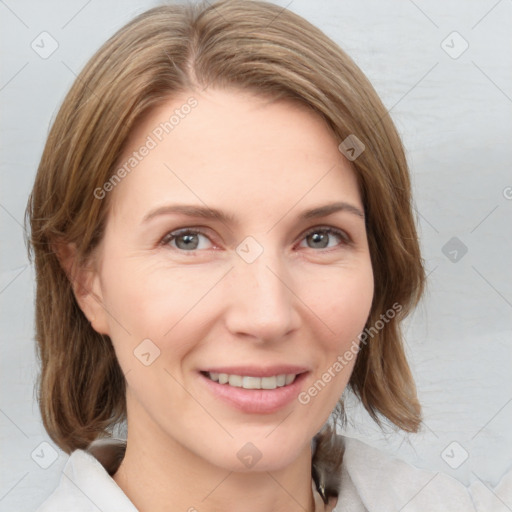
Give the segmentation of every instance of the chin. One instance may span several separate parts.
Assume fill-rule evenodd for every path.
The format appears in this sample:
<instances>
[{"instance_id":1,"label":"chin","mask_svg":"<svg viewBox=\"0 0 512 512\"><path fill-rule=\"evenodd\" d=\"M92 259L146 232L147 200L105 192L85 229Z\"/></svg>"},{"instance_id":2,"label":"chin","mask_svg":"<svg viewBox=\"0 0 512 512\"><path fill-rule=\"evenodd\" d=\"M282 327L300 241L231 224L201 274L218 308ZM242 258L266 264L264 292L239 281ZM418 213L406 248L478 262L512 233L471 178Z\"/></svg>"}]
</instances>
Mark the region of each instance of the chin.
<instances>
[{"instance_id":1,"label":"chin","mask_svg":"<svg viewBox=\"0 0 512 512\"><path fill-rule=\"evenodd\" d=\"M219 443L217 450L209 451L206 457L213 465L235 472L274 472L282 470L302 456L311 457L310 448L311 439L304 435L299 436L290 436L283 429L283 433L272 438L273 434L264 433L259 436L238 436L223 445Z\"/></svg>"}]
</instances>

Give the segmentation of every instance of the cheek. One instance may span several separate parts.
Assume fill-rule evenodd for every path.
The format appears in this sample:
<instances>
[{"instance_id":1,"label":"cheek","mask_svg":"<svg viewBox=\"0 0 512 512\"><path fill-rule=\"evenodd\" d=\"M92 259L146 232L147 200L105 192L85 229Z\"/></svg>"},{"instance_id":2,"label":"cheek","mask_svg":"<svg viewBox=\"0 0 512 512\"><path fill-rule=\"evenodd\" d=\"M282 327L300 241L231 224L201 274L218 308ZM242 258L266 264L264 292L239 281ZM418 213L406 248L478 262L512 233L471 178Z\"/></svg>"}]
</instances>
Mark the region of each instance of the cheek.
<instances>
[{"instance_id":1,"label":"cheek","mask_svg":"<svg viewBox=\"0 0 512 512\"><path fill-rule=\"evenodd\" d=\"M305 384L303 391L298 395L298 401L312 417L318 418L316 428L320 428L338 401L347 385L357 357L360 334L364 328L371 309L374 288L372 267L370 261L362 260L361 265L340 269L330 269L330 275L318 280L316 285L304 288L304 303L308 300L317 322L310 326L310 337L315 340L315 365L313 373Z\"/></svg>"},{"instance_id":2,"label":"cheek","mask_svg":"<svg viewBox=\"0 0 512 512\"><path fill-rule=\"evenodd\" d=\"M317 279L314 286L305 286L303 290L304 302L311 305L311 309L316 315L318 324L323 325L322 332L327 334L322 338L328 352L335 350L344 350L345 345L350 345L363 329L369 315L373 298L374 288L372 267L369 260L364 259L359 265L345 268L329 269L321 279Z\"/></svg>"},{"instance_id":3,"label":"cheek","mask_svg":"<svg viewBox=\"0 0 512 512\"><path fill-rule=\"evenodd\" d=\"M198 268L170 268L161 264L149 266L143 260L113 258L104 266L102 287L105 308L108 312L111 338L121 363L125 368L133 363L133 352L143 340L149 339L159 348L164 356L172 347L173 358L182 356L191 349L196 342L193 334L200 330L201 314L205 314L205 308L211 301L206 296L222 275L222 271L202 270ZM160 365L164 358L160 358ZM183 329L188 325L188 330Z\"/></svg>"}]
</instances>

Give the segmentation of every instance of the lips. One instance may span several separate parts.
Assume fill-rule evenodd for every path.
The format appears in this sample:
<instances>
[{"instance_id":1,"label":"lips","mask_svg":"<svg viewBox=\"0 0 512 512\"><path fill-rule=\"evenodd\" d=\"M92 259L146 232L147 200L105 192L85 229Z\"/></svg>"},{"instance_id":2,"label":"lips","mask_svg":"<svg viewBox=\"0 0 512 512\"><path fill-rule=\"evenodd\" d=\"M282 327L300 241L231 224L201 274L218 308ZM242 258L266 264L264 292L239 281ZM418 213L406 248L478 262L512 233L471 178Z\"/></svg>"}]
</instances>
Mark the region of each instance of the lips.
<instances>
[{"instance_id":1,"label":"lips","mask_svg":"<svg viewBox=\"0 0 512 512\"><path fill-rule=\"evenodd\" d=\"M215 397L220 399L229 405L245 413L262 414L270 414L278 411L291 403L297 397L308 369L304 367L285 365L261 368L244 366L232 367L221 367L211 368L200 371L201 380L206 387Z\"/></svg>"}]
</instances>

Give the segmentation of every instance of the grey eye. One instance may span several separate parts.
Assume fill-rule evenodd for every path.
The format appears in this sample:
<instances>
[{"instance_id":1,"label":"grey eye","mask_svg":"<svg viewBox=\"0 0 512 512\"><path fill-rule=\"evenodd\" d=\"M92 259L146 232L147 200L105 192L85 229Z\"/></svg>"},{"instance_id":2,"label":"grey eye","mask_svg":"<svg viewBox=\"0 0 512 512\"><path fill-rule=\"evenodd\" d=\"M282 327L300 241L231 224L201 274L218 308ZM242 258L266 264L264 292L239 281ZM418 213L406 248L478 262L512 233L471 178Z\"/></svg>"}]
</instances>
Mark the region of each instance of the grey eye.
<instances>
[{"instance_id":1,"label":"grey eye","mask_svg":"<svg viewBox=\"0 0 512 512\"><path fill-rule=\"evenodd\" d=\"M175 244L177 248L184 250L196 250L199 245L198 234L194 233L195 234L188 234L180 235L175 238Z\"/></svg>"},{"instance_id":2,"label":"grey eye","mask_svg":"<svg viewBox=\"0 0 512 512\"><path fill-rule=\"evenodd\" d=\"M180 231L176 231L168 234L164 241L173 248L181 251L190 252L196 250L207 249L211 247L211 241L205 234L191 230L182 230Z\"/></svg>"},{"instance_id":3,"label":"grey eye","mask_svg":"<svg viewBox=\"0 0 512 512\"><path fill-rule=\"evenodd\" d=\"M328 247L330 234L325 232L318 231L307 236L306 239L308 242L309 247L314 248L323 248Z\"/></svg>"},{"instance_id":4,"label":"grey eye","mask_svg":"<svg viewBox=\"0 0 512 512\"><path fill-rule=\"evenodd\" d=\"M316 228L305 235L303 240L305 244L301 242L301 246L316 249L322 249L332 247L343 244L346 240L342 233L330 228Z\"/></svg>"}]
</instances>

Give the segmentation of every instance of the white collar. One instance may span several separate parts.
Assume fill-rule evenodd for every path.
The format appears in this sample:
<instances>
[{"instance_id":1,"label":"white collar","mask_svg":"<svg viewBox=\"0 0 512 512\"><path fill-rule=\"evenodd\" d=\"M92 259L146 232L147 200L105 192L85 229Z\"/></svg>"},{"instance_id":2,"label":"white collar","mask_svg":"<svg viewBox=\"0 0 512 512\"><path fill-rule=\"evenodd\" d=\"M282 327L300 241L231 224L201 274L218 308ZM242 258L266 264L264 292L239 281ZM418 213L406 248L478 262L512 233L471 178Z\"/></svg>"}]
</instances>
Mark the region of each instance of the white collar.
<instances>
[{"instance_id":1,"label":"white collar","mask_svg":"<svg viewBox=\"0 0 512 512\"><path fill-rule=\"evenodd\" d=\"M512 472L508 472L493 491L478 480L468 488L447 474L419 469L362 442L343 436L345 450L342 467L340 495L333 512L351 511L364 512L394 512L398 510L410 512L431 512L435 510L446 510L452 512L476 512L493 510L500 504L496 497L508 504L512 504ZM95 442L90 446L89 451L77 450L72 453L64 469L59 486L38 512L54 512L62 510L72 510L76 512L138 512L135 507L109 474L119 463L120 454L124 454L124 441L109 439ZM314 486L316 512L331 511L329 507L324 505Z\"/></svg>"}]
</instances>

